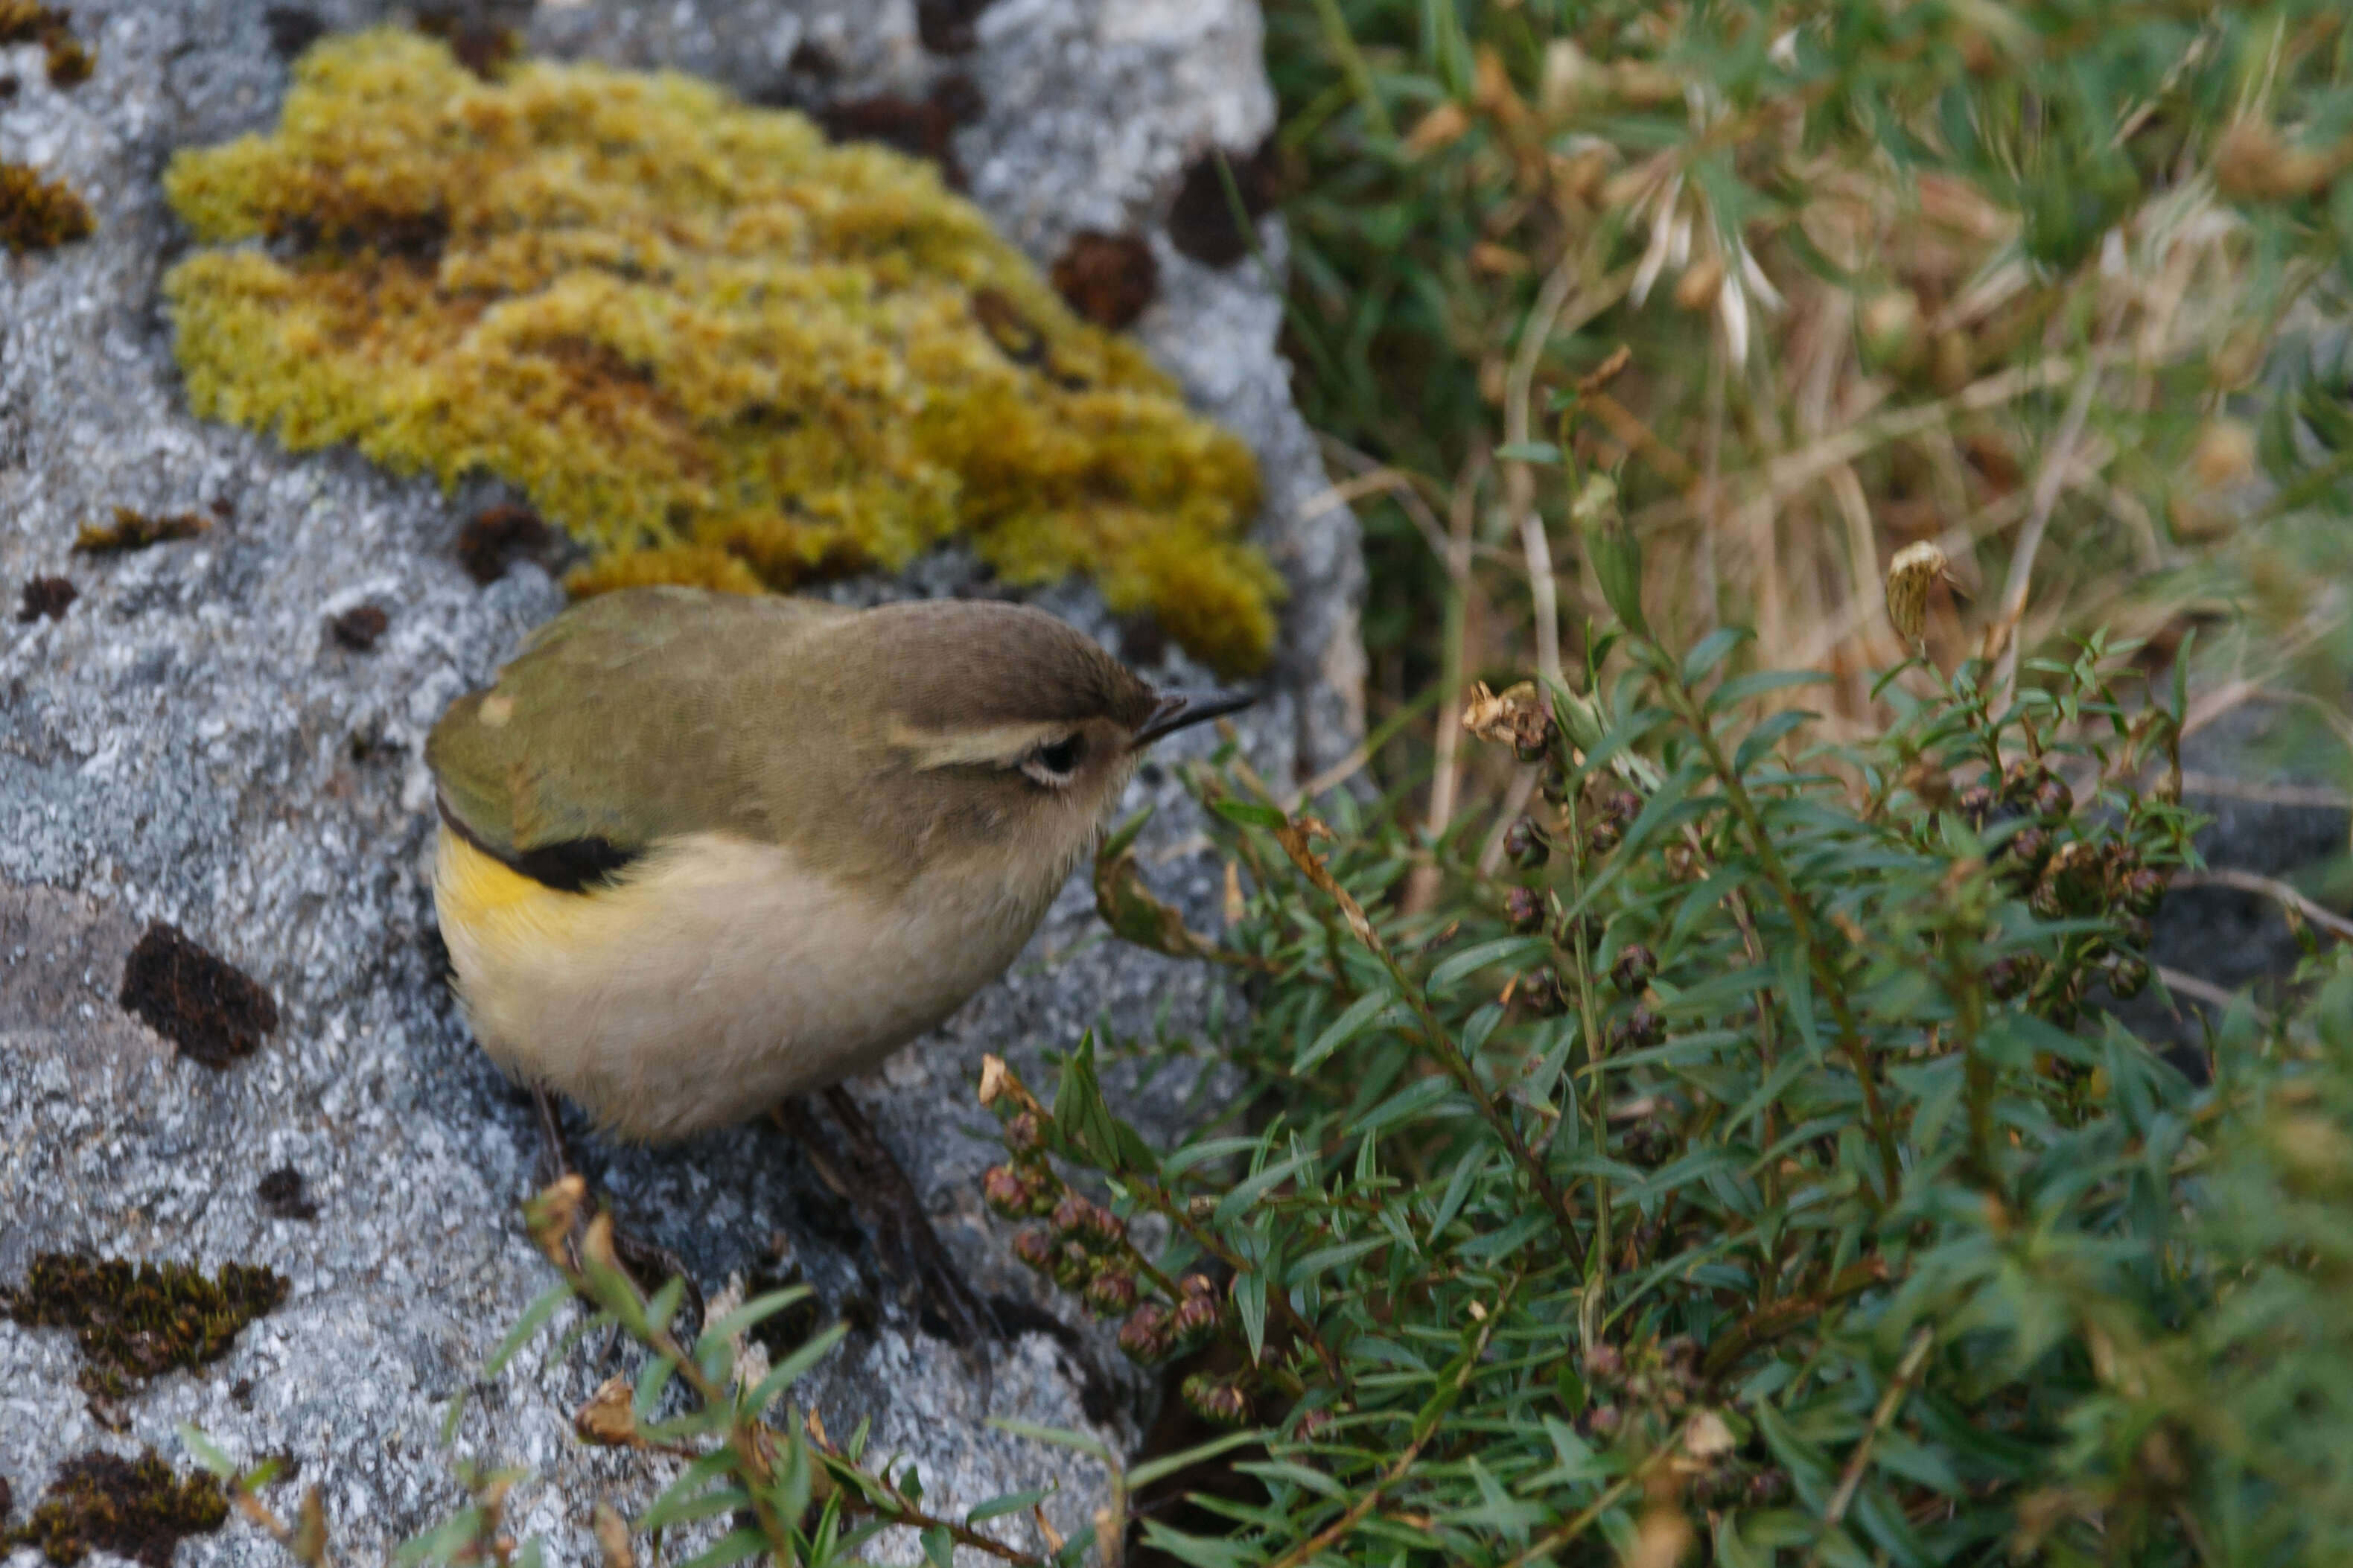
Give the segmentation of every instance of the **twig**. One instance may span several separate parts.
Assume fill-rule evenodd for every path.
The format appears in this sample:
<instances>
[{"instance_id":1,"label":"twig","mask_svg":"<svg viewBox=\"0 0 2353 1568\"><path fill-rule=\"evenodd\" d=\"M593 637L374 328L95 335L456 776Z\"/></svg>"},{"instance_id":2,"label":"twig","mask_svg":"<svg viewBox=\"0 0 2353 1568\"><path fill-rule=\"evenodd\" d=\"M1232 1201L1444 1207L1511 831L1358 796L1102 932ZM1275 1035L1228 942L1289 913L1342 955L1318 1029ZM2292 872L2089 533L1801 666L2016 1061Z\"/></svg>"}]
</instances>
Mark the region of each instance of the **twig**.
<instances>
[{"instance_id":1,"label":"twig","mask_svg":"<svg viewBox=\"0 0 2353 1568\"><path fill-rule=\"evenodd\" d=\"M2227 1008L2240 1000L2240 995L2212 983L2179 971L2160 965L2156 967L2156 974L2168 989L2215 1007ZM2255 1008L2259 1017L2263 1016L2262 1008Z\"/></svg>"},{"instance_id":2,"label":"twig","mask_svg":"<svg viewBox=\"0 0 2353 1568\"><path fill-rule=\"evenodd\" d=\"M2073 451L2086 422L2103 368L2105 341L2087 358L2059 427L2045 453L2031 490L2031 506L2011 557L1996 624L1998 634L2005 639L1995 689L1998 693L1997 710L2007 707L2014 684L2021 641L2018 626L2024 615L2035 558L2063 489Z\"/></svg>"},{"instance_id":3,"label":"twig","mask_svg":"<svg viewBox=\"0 0 2353 1568\"><path fill-rule=\"evenodd\" d=\"M1578 297L1575 310L1566 310L1587 256L1573 250L1549 273L1525 321L1506 379L1504 411L1507 442L1517 445L1531 440L1533 382L1543 352L1557 324L1571 331L1617 301L1632 283L1631 266L1594 282ZM1535 497L1535 476L1529 463L1512 459L1504 468L1507 508L1520 532L1534 606L1538 672L1546 690L1565 685L1560 659L1557 594L1548 538Z\"/></svg>"},{"instance_id":4,"label":"twig","mask_svg":"<svg viewBox=\"0 0 2353 1568\"><path fill-rule=\"evenodd\" d=\"M1472 453L1451 499L1447 550L1443 559L1447 575L1440 702L1435 733L1433 772L1424 832L1433 855L1452 820L1460 782L1459 757L1468 633L1471 549L1478 489L1487 463L1484 452ZM1435 858L1415 865L1398 902L1400 913L1420 913L1434 904L1442 878Z\"/></svg>"},{"instance_id":5,"label":"twig","mask_svg":"<svg viewBox=\"0 0 2353 1568\"><path fill-rule=\"evenodd\" d=\"M1924 1363L1934 1339L1932 1330L1925 1324L1915 1331L1894 1376L1882 1394L1867 1429L1851 1455L1837 1489L1820 1520L1820 1531L1806 1561L1808 1568L1818 1563L1828 1539L1838 1528L1861 1483L1877 1436L1891 1424Z\"/></svg>"},{"instance_id":6,"label":"twig","mask_svg":"<svg viewBox=\"0 0 2353 1568\"><path fill-rule=\"evenodd\" d=\"M2321 905L2287 883L2254 873L2232 869L2211 869L2203 871L2176 873L2171 885L2178 889L2208 887L2224 888L2271 899L2306 921L2344 941L2353 941L2353 922Z\"/></svg>"}]
</instances>

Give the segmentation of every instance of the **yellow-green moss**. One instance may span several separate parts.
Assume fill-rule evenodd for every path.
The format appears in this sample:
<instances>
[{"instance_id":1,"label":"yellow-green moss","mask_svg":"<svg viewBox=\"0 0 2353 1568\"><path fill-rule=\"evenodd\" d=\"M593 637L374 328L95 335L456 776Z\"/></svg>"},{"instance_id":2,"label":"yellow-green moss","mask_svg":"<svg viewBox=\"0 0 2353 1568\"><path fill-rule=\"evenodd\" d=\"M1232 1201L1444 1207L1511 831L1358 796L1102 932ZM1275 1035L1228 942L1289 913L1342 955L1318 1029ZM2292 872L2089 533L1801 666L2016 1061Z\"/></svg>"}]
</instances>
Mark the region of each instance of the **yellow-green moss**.
<instances>
[{"instance_id":1,"label":"yellow-green moss","mask_svg":"<svg viewBox=\"0 0 2353 1568\"><path fill-rule=\"evenodd\" d=\"M1264 661L1280 581L1242 535L1258 503L1258 476L1246 445L1196 417L1135 345L1080 322L976 207L944 191L933 167L871 145L832 146L801 116L751 109L694 79L531 62L480 81L438 42L388 29L325 41L301 61L278 132L178 155L164 182L174 205L206 244L166 280L189 396L198 413L270 430L298 450L347 440L388 467L456 479L484 469L522 487L546 515L605 552L575 575L581 592L658 580L748 589L871 565L892 569L954 535L1018 584L1091 574L1114 610L1153 612L1183 645L1227 671Z\"/></svg>"}]
</instances>

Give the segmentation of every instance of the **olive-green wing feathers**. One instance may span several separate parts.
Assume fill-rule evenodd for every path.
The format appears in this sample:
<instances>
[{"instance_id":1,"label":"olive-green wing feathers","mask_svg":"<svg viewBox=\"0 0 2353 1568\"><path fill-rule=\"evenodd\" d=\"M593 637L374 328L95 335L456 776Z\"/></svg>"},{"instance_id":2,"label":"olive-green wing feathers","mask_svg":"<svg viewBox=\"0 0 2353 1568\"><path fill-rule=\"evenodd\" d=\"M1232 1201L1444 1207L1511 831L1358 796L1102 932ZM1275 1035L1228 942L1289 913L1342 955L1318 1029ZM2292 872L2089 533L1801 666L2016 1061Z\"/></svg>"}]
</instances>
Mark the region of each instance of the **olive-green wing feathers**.
<instances>
[{"instance_id":1,"label":"olive-green wing feathers","mask_svg":"<svg viewBox=\"0 0 2353 1568\"><path fill-rule=\"evenodd\" d=\"M535 632L489 689L461 697L436 723L426 750L446 817L483 849L554 885L577 887L612 871L661 839L705 830L758 834L744 734L760 721L748 694L771 682L780 650L812 626L854 612L819 601L651 587L607 594L573 606Z\"/></svg>"}]
</instances>

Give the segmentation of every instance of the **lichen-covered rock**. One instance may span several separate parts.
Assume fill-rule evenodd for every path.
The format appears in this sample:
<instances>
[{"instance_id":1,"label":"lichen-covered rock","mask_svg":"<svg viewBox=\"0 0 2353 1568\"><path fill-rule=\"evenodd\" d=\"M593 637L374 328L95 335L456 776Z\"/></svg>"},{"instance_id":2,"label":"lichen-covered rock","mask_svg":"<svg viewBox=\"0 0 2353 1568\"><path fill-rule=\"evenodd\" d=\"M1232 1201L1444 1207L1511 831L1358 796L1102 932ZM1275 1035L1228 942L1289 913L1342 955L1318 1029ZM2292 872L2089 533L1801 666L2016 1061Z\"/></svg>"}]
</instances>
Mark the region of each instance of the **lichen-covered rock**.
<instances>
[{"instance_id":1,"label":"lichen-covered rock","mask_svg":"<svg viewBox=\"0 0 2353 1568\"><path fill-rule=\"evenodd\" d=\"M564 597L545 569L501 545L486 585L459 558L460 530L512 491L396 478L347 449L290 455L266 436L194 416L175 365L162 279L191 247L161 188L174 154L278 126L292 54L393 13L373 0L80 0L71 25L97 68L79 87L47 80L38 41L0 57L21 89L0 106L0 156L79 192L97 221L90 238L0 263L0 1280L21 1286L39 1253L271 1270L286 1299L221 1340L218 1358L161 1374L94 1409L73 1331L0 1321L0 1466L24 1514L78 1455L155 1450L185 1473L174 1428L194 1421L242 1461L286 1454L301 1472L269 1499L284 1514L318 1482L339 1556L364 1561L463 1504L455 1460L533 1468L508 1501L511 1529L545 1538L553 1562L595 1561L592 1502L643 1507L672 1463L578 1441L572 1415L626 1359L592 1342L558 1363L547 1340L470 1400L452 1453L437 1442L442 1413L550 1274L519 1223L537 1154L531 1110L481 1058L448 999L422 876L430 817L420 738L444 703L487 675ZM1286 584L1266 700L1240 730L1269 778L1300 780L1344 753L1353 732L1355 543L1345 511L1310 506L1324 483L1272 346L1281 311L1255 262L1206 266L1168 244L1165 218L1186 169L1210 143L1246 153L1271 118L1245 0L1026 0L967 7L968 53L927 50L912 8L820 0L577 1L491 13L534 53L715 75L745 100L809 108L886 97L953 108L944 137L974 199L1042 273L1081 231L1143 236L1158 281L1133 331L1199 413L1249 441L1266 497L1253 537ZM874 1449L911 1455L941 1509L1052 1481L1055 1526L1083 1532L1102 1482L1090 1465L981 1425L989 1414L1136 1439L1142 1384L1103 1330L1009 1259L978 1189L997 1154L970 1095L982 1052L1007 1051L1028 1072L1100 1018L1126 1037L1198 1030L1213 995L1203 969L1101 942L1084 880L1075 880L1011 975L854 1091L909 1169L951 1248L1018 1329L983 1382L898 1296L852 1217L774 1126L752 1124L664 1151L581 1142L586 1167L638 1231L684 1254L707 1287L800 1277L857 1330L805 1387L838 1434L871 1416ZM276 1025L216 1071L186 1058L121 1005L130 954L157 921L268 993ZM1137 864L1198 930L1215 924L1220 868L1182 847L1195 826L1157 766L1130 803L1163 805ZM1204 680L1207 672L1075 582L1039 595L1166 680ZM949 548L841 595L995 591L970 550ZM75 553L75 531L123 508L208 526L125 552ZM282 1562L279 1549L237 1521L179 1545L181 1564ZM1184 1113L1193 1070L1125 1080L1131 1110L1165 1127Z\"/></svg>"}]
</instances>

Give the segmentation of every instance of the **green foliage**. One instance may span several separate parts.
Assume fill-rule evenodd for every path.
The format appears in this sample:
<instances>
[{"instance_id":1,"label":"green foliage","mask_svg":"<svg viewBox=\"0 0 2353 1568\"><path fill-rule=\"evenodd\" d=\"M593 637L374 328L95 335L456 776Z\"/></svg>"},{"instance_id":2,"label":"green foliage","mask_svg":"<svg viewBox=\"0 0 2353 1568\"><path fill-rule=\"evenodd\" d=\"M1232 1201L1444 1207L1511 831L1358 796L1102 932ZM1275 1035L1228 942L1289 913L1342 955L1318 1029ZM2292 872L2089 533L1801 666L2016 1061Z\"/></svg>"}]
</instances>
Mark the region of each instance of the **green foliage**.
<instances>
[{"instance_id":1,"label":"green foliage","mask_svg":"<svg viewBox=\"0 0 2353 1568\"><path fill-rule=\"evenodd\" d=\"M1436 847L1451 896L1428 915L1393 912L1420 848L1380 810L1335 795L1328 824L1247 799L1247 771L1193 773L1253 892L1220 953L1258 978L1253 1016L1224 1042L1250 1085L1230 1124L1156 1153L1107 1118L1088 1048L1071 1058L1050 1107L999 1066L983 1092L1005 1121L1010 1160L988 1180L998 1213L1043 1220L1016 1237L1016 1254L1123 1322L1122 1347L1147 1363L1192 1356L1182 1397L1257 1443L1233 1461L1261 1495L1198 1498L1222 1534L1145 1520L1141 1539L1183 1563L2326 1563L2353 1548L2347 1268L2353 1248L2353 967L2337 965L2295 1022L2232 1014L2205 1084L2132 1036L2107 1007L2149 984L2148 925L2192 826L2174 800L2179 694L2154 698L2098 638L2000 708L1985 668L1894 671L1879 687L1898 715L1883 736L1849 747L1808 744L1803 714L1762 706L1777 678L1728 674L1731 635L1680 656L1628 636L1621 674L1547 710L1529 687L1476 701L1465 722L1493 742L1544 741L1542 804L1507 835L1504 869L1483 875L1468 829Z\"/></svg>"}]
</instances>

